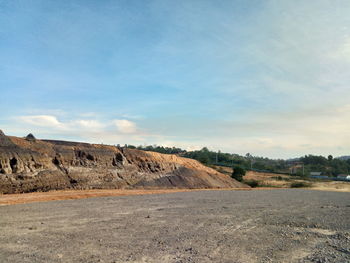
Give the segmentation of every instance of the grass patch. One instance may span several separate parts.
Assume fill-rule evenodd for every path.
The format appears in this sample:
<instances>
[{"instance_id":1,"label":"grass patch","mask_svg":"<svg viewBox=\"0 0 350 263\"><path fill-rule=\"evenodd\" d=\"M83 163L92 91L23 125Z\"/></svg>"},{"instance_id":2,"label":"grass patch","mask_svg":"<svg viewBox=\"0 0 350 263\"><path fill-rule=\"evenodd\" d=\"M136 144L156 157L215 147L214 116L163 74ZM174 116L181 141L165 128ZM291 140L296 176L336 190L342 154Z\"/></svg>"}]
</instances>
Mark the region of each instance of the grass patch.
<instances>
[{"instance_id":1,"label":"grass patch","mask_svg":"<svg viewBox=\"0 0 350 263\"><path fill-rule=\"evenodd\" d=\"M271 179L274 179L278 181L290 181L291 179L286 177L278 176L276 177L271 177Z\"/></svg>"},{"instance_id":2,"label":"grass patch","mask_svg":"<svg viewBox=\"0 0 350 263\"><path fill-rule=\"evenodd\" d=\"M291 183L290 187L293 188L303 188L310 187L311 185L310 183L304 182L294 182L292 183Z\"/></svg>"}]
</instances>

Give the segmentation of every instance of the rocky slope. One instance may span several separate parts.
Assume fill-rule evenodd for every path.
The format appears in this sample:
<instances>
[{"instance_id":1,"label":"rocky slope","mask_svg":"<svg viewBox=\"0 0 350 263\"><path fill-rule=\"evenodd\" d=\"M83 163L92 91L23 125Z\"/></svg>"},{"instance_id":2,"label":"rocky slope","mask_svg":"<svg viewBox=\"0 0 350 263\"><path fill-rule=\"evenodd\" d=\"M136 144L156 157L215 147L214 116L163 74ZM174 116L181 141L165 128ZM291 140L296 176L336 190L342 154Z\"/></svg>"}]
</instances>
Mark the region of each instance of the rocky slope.
<instances>
[{"instance_id":1,"label":"rocky slope","mask_svg":"<svg viewBox=\"0 0 350 263\"><path fill-rule=\"evenodd\" d=\"M191 159L183 158L173 155L168 155L131 149L119 148L113 146L49 140L38 140L31 134L24 138L6 136L0 129L0 193L14 193L66 189L121 188L228 188L233 187L242 188L247 186L238 182L226 175L222 174Z\"/></svg>"}]
</instances>

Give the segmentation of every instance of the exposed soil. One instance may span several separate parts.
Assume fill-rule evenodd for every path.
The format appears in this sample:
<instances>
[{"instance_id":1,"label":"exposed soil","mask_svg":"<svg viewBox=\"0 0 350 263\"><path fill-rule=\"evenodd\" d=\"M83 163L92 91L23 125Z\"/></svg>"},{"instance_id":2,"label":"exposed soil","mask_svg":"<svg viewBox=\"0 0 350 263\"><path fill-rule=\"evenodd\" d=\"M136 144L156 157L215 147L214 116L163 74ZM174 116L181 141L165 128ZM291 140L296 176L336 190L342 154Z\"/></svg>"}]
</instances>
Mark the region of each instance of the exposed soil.
<instances>
[{"instance_id":1,"label":"exposed soil","mask_svg":"<svg viewBox=\"0 0 350 263\"><path fill-rule=\"evenodd\" d=\"M0 193L9 194L17 193L38 192L67 189L143 189L176 188L190 189L199 188L245 188L249 187L192 159L184 158L174 155L170 155L105 145L53 140L37 140L33 135L21 138L4 135L0 129Z\"/></svg>"},{"instance_id":2,"label":"exposed soil","mask_svg":"<svg viewBox=\"0 0 350 263\"><path fill-rule=\"evenodd\" d=\"M136 190L114 189L96 189L92 190L63 190L59 191L39 192L32 193L14 194L6 194L0 195L0 206L5 205L23 204L25 203L42 202L60 200L81 199L86 198L97 197L116 196L139 195L155 194L170 193L182 192L197 191L205 191L209 189L155 189L150 190L140 189ZM219 188L222 190L252 190L252 188L231 188L225 189ZM211 189L209 190L219 190L220 189Z\"/></svg>"},{"instance_id":3,"label":"exposed soil","mask_svg":"<svg viewBox=\"0 0 350 263\"><path fill-rule=\"evenodd\" d=\"M63 262L201 262L350 262L350 195L345 193L296 189L278 189L255 191L198 191L148 195L91 198L87 199L43 202L0 207L0 262L22 263Z\"/></svg>"}]
</instances>

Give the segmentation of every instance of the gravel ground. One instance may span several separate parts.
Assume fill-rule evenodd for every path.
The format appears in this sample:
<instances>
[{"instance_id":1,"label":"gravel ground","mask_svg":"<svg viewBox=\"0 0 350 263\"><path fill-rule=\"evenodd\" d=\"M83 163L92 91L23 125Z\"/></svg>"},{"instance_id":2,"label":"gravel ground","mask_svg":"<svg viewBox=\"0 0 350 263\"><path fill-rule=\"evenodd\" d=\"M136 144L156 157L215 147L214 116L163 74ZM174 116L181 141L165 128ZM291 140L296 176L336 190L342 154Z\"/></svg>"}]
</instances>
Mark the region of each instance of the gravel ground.
<instances>
[{"instance_id":1,"label":"gravel ground","mask_svg":"<svg viewBox=\"0 0 350 263\"><path fill-rule=\"evenodd\" d=\"M245 191L206 191L138 196L107 197L35 203L0 207L0 262L106 262L110 263L115 262L350 262L350 193L342 193L296 189Z\"/></svg>"}]
</instances>

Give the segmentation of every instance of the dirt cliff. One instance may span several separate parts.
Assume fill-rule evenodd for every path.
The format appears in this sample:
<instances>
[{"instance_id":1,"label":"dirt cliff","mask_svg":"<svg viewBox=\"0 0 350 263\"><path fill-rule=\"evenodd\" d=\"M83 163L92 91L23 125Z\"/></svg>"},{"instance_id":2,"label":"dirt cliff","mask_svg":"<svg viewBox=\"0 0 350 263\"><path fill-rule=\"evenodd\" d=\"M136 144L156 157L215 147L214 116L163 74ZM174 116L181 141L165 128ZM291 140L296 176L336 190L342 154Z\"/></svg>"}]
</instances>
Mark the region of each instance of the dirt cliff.
<instances>
[{"instance_id":1,"label":"dirt cliff","mask_svg":"<svg viewBox=\"0 0 350 263\"><path fill-rule=\"evenodd\" d=\"M117 189L138 188L226 188L233 187L242 188L247 186L194 160L171 155L143 151L132 149L120 148L113 146L72 142L48 140L37 140L33 135L22 138L7 136L0 130L0 193L13 193L67 189Z\"/></svg>"}]
</instances>

